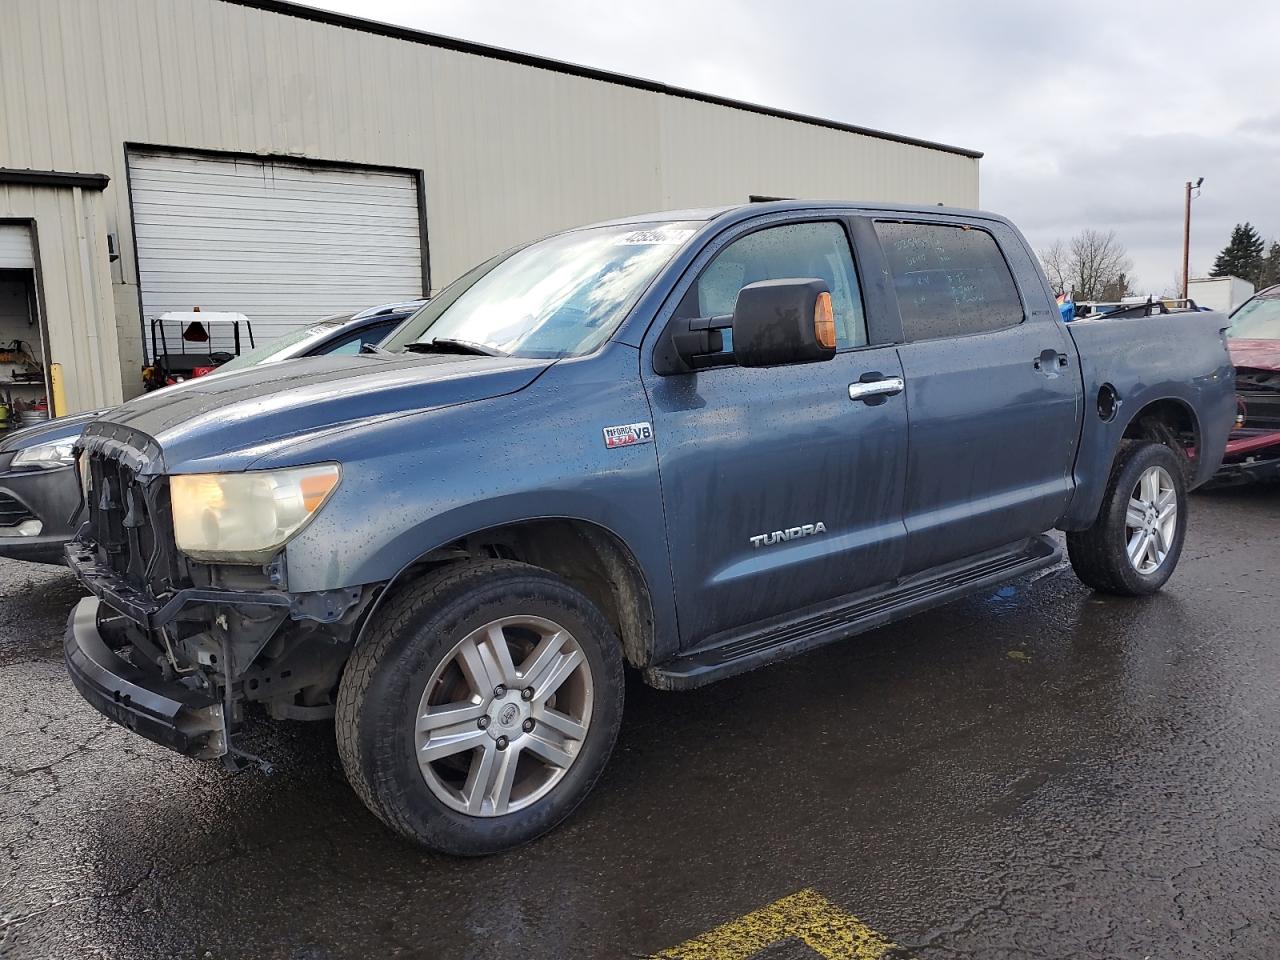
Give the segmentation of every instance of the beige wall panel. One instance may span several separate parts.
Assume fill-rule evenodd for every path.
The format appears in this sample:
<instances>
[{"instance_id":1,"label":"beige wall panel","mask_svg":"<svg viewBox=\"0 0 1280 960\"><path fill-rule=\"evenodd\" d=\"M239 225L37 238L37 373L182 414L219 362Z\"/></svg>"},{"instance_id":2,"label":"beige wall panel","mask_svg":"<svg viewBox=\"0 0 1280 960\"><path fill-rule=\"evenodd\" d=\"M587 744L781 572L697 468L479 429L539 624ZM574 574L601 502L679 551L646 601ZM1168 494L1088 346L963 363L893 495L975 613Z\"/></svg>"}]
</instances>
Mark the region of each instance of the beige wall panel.
<instances>
[{"instance_id":1,"label":"beige wall panel","mask_svg":"<svg viewBox=\"0 0 1280 960\"><path fill-rule=\"evenodd\" d=\"M977 206L977 160L934 150L721 107L680 98L664 97L662 103L662 167L666 204L677 206L742 202L750 195L862 200Z\"/></svg>"}]
</instances>

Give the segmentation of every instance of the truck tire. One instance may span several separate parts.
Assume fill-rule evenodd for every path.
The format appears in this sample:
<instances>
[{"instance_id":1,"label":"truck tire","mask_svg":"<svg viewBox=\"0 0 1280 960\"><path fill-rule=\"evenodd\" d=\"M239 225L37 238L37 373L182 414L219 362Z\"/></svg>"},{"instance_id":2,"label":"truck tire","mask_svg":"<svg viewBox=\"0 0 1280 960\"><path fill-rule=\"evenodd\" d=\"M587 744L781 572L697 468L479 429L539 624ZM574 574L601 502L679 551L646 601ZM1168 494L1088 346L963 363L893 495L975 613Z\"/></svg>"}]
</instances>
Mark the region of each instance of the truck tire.
<instances>
[{"instance_id":1,"label":"truck tire","mask_svg":"<svg viewBox=\"0 0 1280 960\"><path fill-rule=\"evenodd\" d=\"M1163 444L1145 441L1126 442L1115 462L1098 517L1089 529L1066 534L1069 559L1078 578L1097 591L1134 597L1154 593L1164 585L1177 565L1185 538L1188 510L1185 476L1181 456Z\"/></svg>"},{"instance_id":2,"label":"truck tire","mask_svg":"<svg viewBox=\"0 0 1280 960\"><path fill-rule=\"evenodd\" d=\"M624 690L621 644L600 610L568 582L544 569L508 561L484 561L447 567L396 590L377 608L343 674L336 706L336 744L350 784L368 807L391 828L431 849L463 857L489 854L529 842L564 820L593 788L609 757L621 722Z\"/></svg>"}]
</instances>

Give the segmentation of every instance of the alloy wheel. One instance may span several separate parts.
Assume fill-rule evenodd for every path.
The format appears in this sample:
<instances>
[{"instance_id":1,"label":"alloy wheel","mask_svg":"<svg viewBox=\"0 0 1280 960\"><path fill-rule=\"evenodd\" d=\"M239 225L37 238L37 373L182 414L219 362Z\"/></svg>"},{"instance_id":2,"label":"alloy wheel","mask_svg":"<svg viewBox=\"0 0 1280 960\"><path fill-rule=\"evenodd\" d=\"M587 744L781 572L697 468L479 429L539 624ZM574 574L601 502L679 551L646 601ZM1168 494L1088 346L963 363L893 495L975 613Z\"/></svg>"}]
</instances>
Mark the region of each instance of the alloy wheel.
<instances>
[{"instance_id":1,"label":"alloy wheel","mask_svg":"<svg viewBox=\"0 0 1280 960\"><path fill-rule=\"evenodd\" d=\"M1130 563L1140 574L1150 575L1160 568L1172 548L1177 531L1178 517L1177 492L1171 475L1162 466L1152 466L1143 472L1130 495L1125 520L1126 548Z\"/></svg>"},{"instance_id":2,"label":"alloy wheel","mask_svg":"<svg viewBox=\"0 0 1280 960\"><path fill-rule=\"evenodd\" d=\"M450 808L472 816L493 817L515 812L543 798L568 772L580 752L590 723L594 687L589 664L581 647L565 627L539 616L515 616L492 621L466 635L444 658L427 683L417 711L416 740L419 768L432 793Z\"/></svg>"}]
</instances>

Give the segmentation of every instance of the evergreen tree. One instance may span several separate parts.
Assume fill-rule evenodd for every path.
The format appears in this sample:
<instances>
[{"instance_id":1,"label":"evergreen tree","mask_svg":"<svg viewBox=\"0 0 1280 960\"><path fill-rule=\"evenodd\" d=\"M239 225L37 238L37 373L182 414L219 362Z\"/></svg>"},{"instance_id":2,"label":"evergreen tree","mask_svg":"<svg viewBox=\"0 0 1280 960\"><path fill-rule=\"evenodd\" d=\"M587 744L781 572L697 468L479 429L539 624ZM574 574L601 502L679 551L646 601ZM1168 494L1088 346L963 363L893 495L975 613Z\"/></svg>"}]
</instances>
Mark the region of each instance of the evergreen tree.
<instances>
[{"instance_id":1,"label":"evergreen tree","mask_svg":"<svg viewBox=\"0 0 1280 960\"><path fill-rule=\"evenodd\" d=\"M1216 277L1232 275L1259 285L1265 260L1264 255L1265 244L1257 231L1249 222L1235 225L1229 242L1216 259L1210 275Z\"/></svg>"},{"instance_id":2,"label":"evergreen tree","mask_svg":"<svg viewBox=\"0 0 1280 960\"><path fill-rule=\"evenodd\" d=\"M1273 241L1263 262L1257 285L1259 289L1273 285L1280 284L1280 241Z\"/></svg>"}]
</instances>

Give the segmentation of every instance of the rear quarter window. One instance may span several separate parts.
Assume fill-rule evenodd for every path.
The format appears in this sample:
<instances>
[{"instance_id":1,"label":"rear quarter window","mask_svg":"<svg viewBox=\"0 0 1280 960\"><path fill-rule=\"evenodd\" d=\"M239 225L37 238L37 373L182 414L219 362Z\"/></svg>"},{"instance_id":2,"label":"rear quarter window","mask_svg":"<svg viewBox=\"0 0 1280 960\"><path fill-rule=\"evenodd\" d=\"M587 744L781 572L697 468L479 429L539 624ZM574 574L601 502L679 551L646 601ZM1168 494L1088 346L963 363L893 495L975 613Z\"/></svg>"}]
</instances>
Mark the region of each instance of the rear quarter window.
<instances>
[{"instance_id":1,"label":"rear quarter window","mask_svg":"<svg viewBox=\"0 0 1280 960\"><path fill-rule=\"evenodd\" d=\"M984 230L970 226L903 222L877 222L875 227L890 268L907 342L969 335L1006 328L1023 322L1024 309L1010 270L993 236Z\"/></svg>"}]
</instances>

